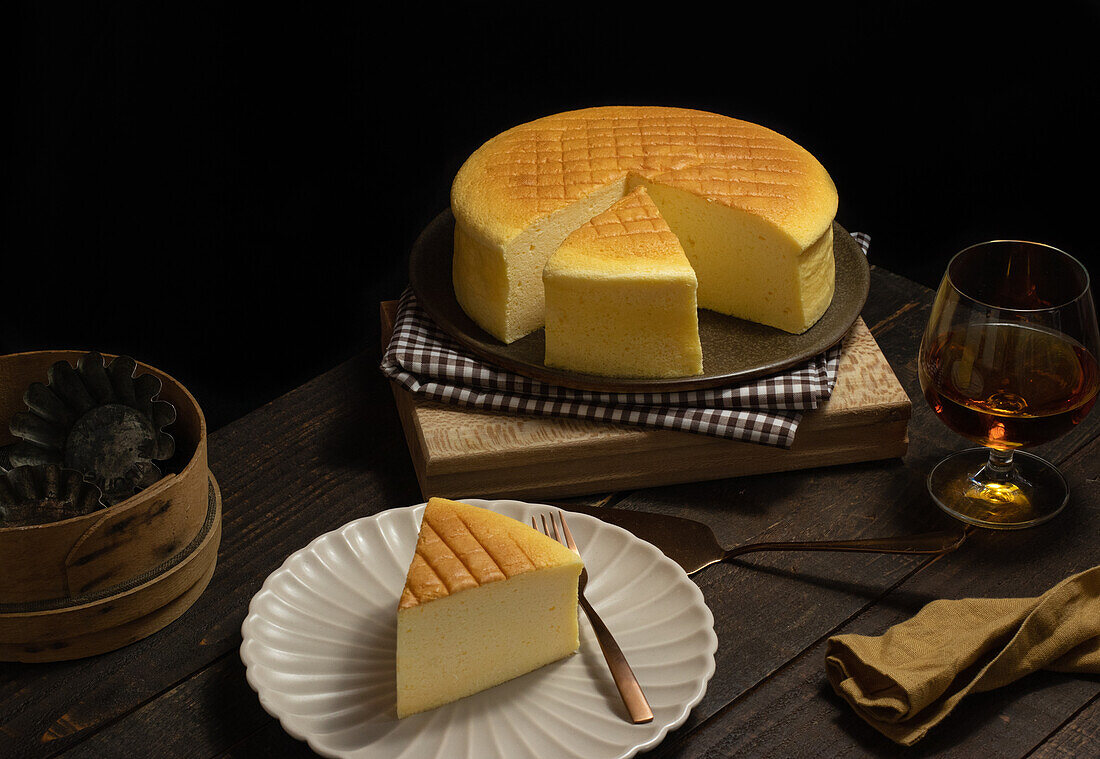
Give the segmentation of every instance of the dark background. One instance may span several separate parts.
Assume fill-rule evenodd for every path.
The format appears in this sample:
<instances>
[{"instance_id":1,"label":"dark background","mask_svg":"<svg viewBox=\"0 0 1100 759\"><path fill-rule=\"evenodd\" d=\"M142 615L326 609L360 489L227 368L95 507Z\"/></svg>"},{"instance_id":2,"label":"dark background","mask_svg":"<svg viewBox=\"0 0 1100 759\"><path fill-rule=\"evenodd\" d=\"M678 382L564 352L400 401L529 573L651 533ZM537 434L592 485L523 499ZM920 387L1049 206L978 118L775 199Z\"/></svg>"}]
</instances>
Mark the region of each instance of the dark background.
<instances>
[{"instance_id":1,"label":"dark background","mask_svg":"<svg viewBox=\"0 0 1100 759\"><path fill-rule=\"evenodd\" d=\"M1029 11L905 2L833 4L809 12L798 3L757 10L699 4L513 7L490 5L319 8L147 2L124 5L19 5L6 29L9 135L3 179L0 352L73 347L128 354L173 374L194 392L214 429L361 351L378 351L377 304L404 289L408 250L422 226L447 206L450 182L464 158L487 138L515 124L561 110L609 103L666 104L710 110L768 125L810 149L830 171L840 193L839 223L872 235L871 261L934 288L950 255L969 244L991 238L1036 239L1069 250L1091 266L1096 259L1097 100L1100 71L1095 52L1100 16L1097 3L1033 3Z\"/></svg>"}]
</instances>

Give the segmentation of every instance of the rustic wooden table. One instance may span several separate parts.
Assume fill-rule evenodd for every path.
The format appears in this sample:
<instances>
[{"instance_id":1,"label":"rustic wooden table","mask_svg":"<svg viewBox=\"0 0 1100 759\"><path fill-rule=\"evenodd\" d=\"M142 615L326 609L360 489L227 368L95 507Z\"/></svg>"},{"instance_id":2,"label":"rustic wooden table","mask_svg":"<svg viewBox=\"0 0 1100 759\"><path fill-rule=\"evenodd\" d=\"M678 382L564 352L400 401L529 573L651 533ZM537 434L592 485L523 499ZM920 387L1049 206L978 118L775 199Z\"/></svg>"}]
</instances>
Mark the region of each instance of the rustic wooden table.
<instances>
[{"instance_id":1,"label":"rustic wooden table","mask_svg":"<svg viewBox=\"0 0 1100 759\"><path fill-rule=\"evenodd\" d=\"M361 516L422 501L388 385L377 370L378 353L370 350L211 435L210 464L224 495L223 537L217 569L204 595L180 619L150 638L109 654L56 664L0 664L0 757L109 757L308 756L309 748L286 735L247 685L238 652L241 626L249 601L268 574L311 539ZM967 596L1022 596L1038 594L1066 576L1100 562L1099 412L1072 433L1040 450L1062 467L1073 491L1069 507L1047 526L1019 532L979 532L957 553L939 558L807 553L757 554L706 569L695 577L714 616L719 645L709 690L686 722L649 756L895 756L903 752L856 717L825 683L823 653L826 638L840 632L877 634L933 599ZM709 523L725 545L757 540L869 537L942 528L950 522L932 504L922 484L931 464L964 443L939 423L921 399L915 368L916 351L933 295L928 289L880 269L872 269L871 296L862 314L913 401L909 453L902 459L614 493L614 506L692 517ZM988 694L970 695L950 718L906 754L975 757L1100 756L1100 679L1042 672ZM599 502L605 493L576 501Z\"/></svg>"}]
</instances>

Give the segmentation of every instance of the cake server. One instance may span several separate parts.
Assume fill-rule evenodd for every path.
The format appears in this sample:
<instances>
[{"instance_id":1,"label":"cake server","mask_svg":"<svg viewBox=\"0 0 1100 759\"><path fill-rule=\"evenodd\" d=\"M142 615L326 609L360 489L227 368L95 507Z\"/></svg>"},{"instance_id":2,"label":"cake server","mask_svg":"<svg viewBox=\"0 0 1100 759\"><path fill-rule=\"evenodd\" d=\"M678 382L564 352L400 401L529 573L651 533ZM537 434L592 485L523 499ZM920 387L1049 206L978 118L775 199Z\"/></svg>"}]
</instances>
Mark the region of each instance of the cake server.
<instances>
[{"instance_id":1,"label":"cake server","mask_svg":"<svg viewBox=\"0 0 1100 759\"><path fill-rule=\"evenodd\" d=\"M964 527L944 531L898 536L846 540L757 542L726 549L721 546L711 528L704 523L687 518L607 507L595 507L572 504L561 504L561 508L589 515L623 528L656 547L682 567L690 576L713 564L728 561L744 554L761 551L822 551L935 555L949 553L963 544L972 530Z\"/></svg>"}]
</instances>

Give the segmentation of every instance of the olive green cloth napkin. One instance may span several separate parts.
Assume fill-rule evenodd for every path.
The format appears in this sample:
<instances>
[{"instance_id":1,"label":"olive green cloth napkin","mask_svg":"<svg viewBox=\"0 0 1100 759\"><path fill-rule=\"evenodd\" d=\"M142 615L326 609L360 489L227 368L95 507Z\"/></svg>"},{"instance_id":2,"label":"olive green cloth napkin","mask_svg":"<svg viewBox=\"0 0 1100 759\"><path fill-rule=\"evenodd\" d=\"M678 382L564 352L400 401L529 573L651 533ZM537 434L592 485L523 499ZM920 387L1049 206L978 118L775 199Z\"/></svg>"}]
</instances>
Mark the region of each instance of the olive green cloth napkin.
<instances>
[{"instance_id":1,"label":"olive green cloth napkin","mask_svg":"<svg viewBox=\"0 0 1100 759\"><path fill-rule=\"evenodd\" d=\"M851 634L838 635L828 640L826 651L826 672L832 687L864 720L897 743L911 746L948 715L967 693L989 691L1039 669L1100 674L1100 565L1067 578L1037 598L937 600L926 605L919 613L876 637Z\"/></svg>"}]
</instances>

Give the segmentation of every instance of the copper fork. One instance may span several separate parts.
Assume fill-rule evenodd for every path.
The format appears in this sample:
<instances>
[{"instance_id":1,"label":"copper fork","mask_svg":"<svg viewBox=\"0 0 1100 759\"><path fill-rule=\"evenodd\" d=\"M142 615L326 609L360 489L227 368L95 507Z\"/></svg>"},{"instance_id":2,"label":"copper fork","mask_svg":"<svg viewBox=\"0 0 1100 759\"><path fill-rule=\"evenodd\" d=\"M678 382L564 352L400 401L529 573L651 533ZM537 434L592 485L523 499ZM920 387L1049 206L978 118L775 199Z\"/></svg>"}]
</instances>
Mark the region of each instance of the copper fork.
<instances>
[{"instance_id":1,"label":"copper fork","mask_svg":"<svg viewBox=\"0 0 1100 759\"><path fill-rule=\"evenodd\" d=\"M625 656L610 631L586 598L584 593L588 578L587 568L582 568L579 579L578 592L578 601L590 622L616 685L633 723L640 724L652 721L653 715L651 708ZM580 554L563 513L559 510L557 516L562 528L560 534L552 512L548 525L546 515L541 515L541 527L536 521L535 515L531 517L532 525L546 535L563 544L576 555Z\"/></svg>"}]
</instances>

